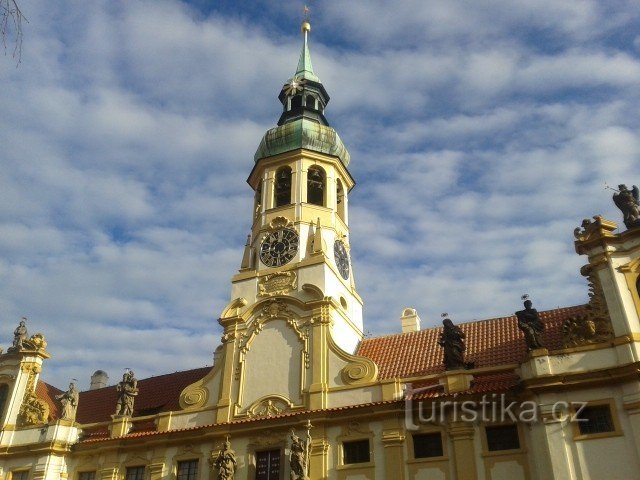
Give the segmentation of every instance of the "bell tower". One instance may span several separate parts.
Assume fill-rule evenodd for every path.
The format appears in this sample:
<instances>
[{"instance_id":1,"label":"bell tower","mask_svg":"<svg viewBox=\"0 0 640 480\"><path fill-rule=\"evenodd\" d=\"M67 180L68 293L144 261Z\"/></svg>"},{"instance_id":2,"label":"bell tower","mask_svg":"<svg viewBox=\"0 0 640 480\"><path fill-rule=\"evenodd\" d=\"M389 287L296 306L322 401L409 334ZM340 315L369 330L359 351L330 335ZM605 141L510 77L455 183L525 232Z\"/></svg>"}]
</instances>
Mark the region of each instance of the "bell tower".
<instances>
[{"instance_id":1,"label":"bell tower","mask_svg":"<svg viewBox=\"0 0 640 480\"><path fill-rule=\"evenodd\" d=\"M302 27L303 44L296 71L283 86L278 97L282 105L282 113L276 126L266 132L254 156L255 164L247 180L255 195L251 232L248 237L239 273L233 277L232 298L244 298L249 306L267 298L292 297L305 302L313 291L315 296L334 298L339 307L332 320L331 331L336 342L345 352L352 353L362 338L362 301L356 290L351 262L348 220L348 192L356 185L348 169L350 156L338 134L329 124L324 113L330 97L313 69L308 44L310 24L304 20Z\"/></svg>"},{"instance_id":2,"label":"bell tower","mask_svg":"<svg viewBox=\"0 0 640 480\"><path fill-rule=\"evenodd\" d=\"M351 260L348 208L348 196L355 183L348 169L351 156L324 115L330 97L312 67L308 44L310 24L305 20L302 24L302 49L295 73L283 86L278 96L283 108L277 125L265 133L254 156L255 162L247 181L254 192L255 199L250 218L251 227L238 273L232 277L231 300L218 319L224 330L213 369L207 376L184 390L181 399L182 408L213 407L217 422L279 415L284 412L306 411L344 405L350 388L375 382L379 371L374 361L354 354L363 336L362 301L357 292ZM371 393L363 390L362 403Z\"/></svg>"}]
</instances>

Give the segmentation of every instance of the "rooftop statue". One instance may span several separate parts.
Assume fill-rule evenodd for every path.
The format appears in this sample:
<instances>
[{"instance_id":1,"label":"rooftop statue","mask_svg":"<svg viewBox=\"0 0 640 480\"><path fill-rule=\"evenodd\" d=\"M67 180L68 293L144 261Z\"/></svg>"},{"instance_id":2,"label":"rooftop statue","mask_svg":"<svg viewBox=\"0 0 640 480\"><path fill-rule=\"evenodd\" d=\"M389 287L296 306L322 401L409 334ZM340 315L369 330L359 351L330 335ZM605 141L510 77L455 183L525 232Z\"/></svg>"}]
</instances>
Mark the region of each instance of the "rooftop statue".
<instances>
[{"instance_id":1,"label":"rooftop statue","mask_svg":"<svg viewBox=\"0 0 640 480\"><path fill-rule=\"evenodd\" d=\"M615 204L622 212L625 225L628 229L636 227L640 227L640 193L638 187L634 185L630 191L624 184L620 184L615 194L614 192L613 199Z\"/></svg>"},{"instance_id":2,"label":"rooftop statue","mask_svg":"<svg viewBox=\"0 0 640 480\"><path fill-rule=\"evenodd\" d=\"M26 326L26 319L24 316L19 323L18 327L14 331L14 337L12 346L7 350L10 352L18 352L22 350L24 341L28 339L28 334Z\"/></svg>"},{"instance_id":3,"label":"rooftop statue","mask_svg":"<svg viewBox=\"0 0 640 480\"><path fill-rule=\"evenodd\" d=\"M537 310L532 307L532 301L527 299L524 303L525 309L515 312L518 320L518 328L524 333L526 345L528 350L533 350L543 348L542 339L542 334L544 330L544 324L540 319Z\"/></svg>"},{"instance_id":4,"label":"rooftop statue","mask_svg":"<svg viewBox=\"0 0 640 480\"><path fill-rule=\"evenodd\" d=\"M123 375L123 379L117 386L118 398L115 415L122 416L132 416L135 398L138 394L139 390L137 387L137 380L134 375L134 371L128 370Z\"/></svg>"},{"instance_id":5,"label":"rooftop statue","mask_svg":"<svg viewBox=\"0 0 640 480\"><path fill-rule=\"evenodd\" d=\"M77 389L75 384L73 382L69 384L69 389L61 394L54 397L61 402L62 408L61 419L66 420L75 421L76 413L79 400L79 393Z\"/></svg>"},{"instance_id":6,"label":"rooftop statue","mask_svg":"<svg viewBox=\"0 0 640 480\"><path fill-rule=\"evenodd\" d=\"M449 318L445 318L443 321L443 329L438 344L444 348L444 362L446 370L450 370L463 369L467 367L464 361L464 355L465 347L464 343L465 335L459 327L455 326Z\"/></svg>"},{"instance_id":7,"label":"rooftop statue","mask_svg":"<svg viewBox=\"0 0 640 480\"><path fill-rule=\"evenodd\" d=\"M218 469L218 473L217 480L234 480L235 471L237 466L237 461L235 452L231 448L231 444L228 439L223 443L223 448L218 453L214 460L212 458L212 466Z\"/></svg>"}]
</instances>

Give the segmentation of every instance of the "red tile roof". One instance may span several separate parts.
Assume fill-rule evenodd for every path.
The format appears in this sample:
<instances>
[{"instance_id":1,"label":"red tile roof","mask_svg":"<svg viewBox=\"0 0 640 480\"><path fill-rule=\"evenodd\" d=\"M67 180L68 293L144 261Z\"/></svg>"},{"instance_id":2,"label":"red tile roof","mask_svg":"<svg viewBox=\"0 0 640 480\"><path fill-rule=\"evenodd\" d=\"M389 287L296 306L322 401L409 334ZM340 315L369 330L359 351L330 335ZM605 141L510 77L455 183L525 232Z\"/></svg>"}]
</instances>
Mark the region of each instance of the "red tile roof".
<instances>
[{"instance_id":1,"label":"red tile roof","mask_svg":"<svg viewBox=\"0 0 640 480\"><path fill-rule=\"evenodd\" d=\"M135 401L134 416L152 415L158 413L180 409L179 402L179 395L185 387L201 379L210 371L212 367L205 367L189 370L147 378L138 381L139 394ZM80 423L89 423L109 421L115 412L118 395L115 385L99 389L80 392L79 405L76 419Z\"/></svg>"},{"instance_id":2,"label":"red tile roof","mask_svg":"<svg viewBox=\"0 0 640 480\"><path fill-rule=\"evenodd\" d=\"M437 344L443 327L436 327L415 332L364 339L359 346L357 354L371 359L379 366L379 379L394 378L405 378L435 373L444 371L443 360L443 349ZM485 320L458 324L466 336L465 343L466 347L465 360L474 363L475 368L519 363L525 358L527 350L523 335L517 325L516 315ZM562 348L562 324L566 319L586 312L586 306L577 306L538 312L545 325L543 344L550 350Z\"/></svg>"},{"instance_id":3,"label":"red tile roof","mask_svg":"<svg viewBox=\"0 0 640 480\"><path fill-rule=\"evenodd\" d=\"M35 391L37 398L44 400L48 404L49 408L49 419L54 419L59 418L59 412L60 406L58 401L54 398L64 392L42 381L38 381L36 385L36 391Z\"/></svg>"}]
</instances>

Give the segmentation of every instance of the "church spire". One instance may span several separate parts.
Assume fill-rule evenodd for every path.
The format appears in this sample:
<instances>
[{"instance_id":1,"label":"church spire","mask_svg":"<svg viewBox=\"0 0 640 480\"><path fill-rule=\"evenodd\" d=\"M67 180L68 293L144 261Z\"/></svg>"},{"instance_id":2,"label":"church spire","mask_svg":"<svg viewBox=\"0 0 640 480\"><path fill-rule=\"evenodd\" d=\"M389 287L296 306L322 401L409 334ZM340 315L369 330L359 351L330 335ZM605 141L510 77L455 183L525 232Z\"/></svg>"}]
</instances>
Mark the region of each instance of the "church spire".
<instances>
[{"instance_id":1,"label":"church spire","mask_svg":"<svg viewBox=\"0 0 640 480\"><path fill-rule=\"evenodd\" d=\"M303 36L303 44L302 49L295 74L295 77L299 77L317 82L321 81L314 73L308 45L308 34L311 30L311 26L308 20L306 18L302 24L301 29Z\"/></svg>"},{"instance_id":2,"label":"church spire","mask_svg":"<svg viewBox=\"0 0 640 480\"><path fill-rule=\"evenodd\" d=\"M306 18L302 23L301 29L303 36L303 42L302 49L295 74L284 85L278 98L283 105L283 112L279 120L278 125L292 122L302 118L328 126L328 122L324 116L324 109L329 101L329 96L317 75L313 71L308 43L308 35L311 29L310 22Z\"/></svg>"}]
</instances>

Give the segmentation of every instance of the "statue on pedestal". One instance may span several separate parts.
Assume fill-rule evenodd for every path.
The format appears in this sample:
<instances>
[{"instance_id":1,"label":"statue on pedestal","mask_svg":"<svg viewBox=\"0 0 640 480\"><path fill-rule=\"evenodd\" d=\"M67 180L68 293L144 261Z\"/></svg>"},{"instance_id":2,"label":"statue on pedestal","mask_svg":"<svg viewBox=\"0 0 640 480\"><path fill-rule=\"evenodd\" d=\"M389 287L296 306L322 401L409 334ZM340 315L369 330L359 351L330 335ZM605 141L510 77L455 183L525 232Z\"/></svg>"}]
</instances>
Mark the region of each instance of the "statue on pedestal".
<instances>
[{"instance_id":1,"label":"statue on pedestal","mask_svg":"<svg viewBox=\"0 0 640 480\"><path fill-rule=\"evenodd\" d=\"M524 334L528 351L543 348L542 339L542 334L544 330L544 324L540 319L537 310L533 308L531 300L526 299L524 303L525 309L515 312L518 320L518 327Z\"/></svg>"},{"instance_id":2,"label":"statue on pedestal","mask_svg":"<svg viewBox=\"0 0 640 480\"><path fill-rule=\"evenodd\" d=\"M292 427L290 434L291 440L290 455L289 459L290 463L291 472L290 476L291 480L309 480L309 458L311 446L311 440L310 431L311 425L309 421L307 423L307 436L306 440L299 438L296 434L294 429Z\"/></svg>"},{"instance_id":3,"label":"statue on pedestal","mask_svg":"<svg viewBox=\"0 0 640 480\"><path fill-rule=\"evenodd\" d=\"M133 411L135 398L138 394L139 390L137 387L137 380L134 375L134 371L128 370L123 374L123 380L117 385L118 398L115 416L133 416Z\"/></svg>"},{"instance_id":4,"label":"statue on pedestal","mask_svg":"<svg viewBox=\"0 0 640 480\"><path fill-rule=\"evenodd\" d=\"M26 320L27 320L24 316L19 323L18 327L14 331L14 337L12 347L8 348L8 352L18 352L22 350L24 341L27 340L28 334L26 326Z\"/></svg>"},{"instance_id":5,"label":"statue on pedestal","mask_svg":"<svg viewBox=\"0 0 640 480\"><path fill-rule=\"evenodd\" d=\"M637 186L634 185L630 191L625 184L620 184L615 194L614 192L613 199L615 204L622 212L625 225L628 229L635 227L640 227L640 192Z\"/></svg>"},{"instance_id":6,"label":"statue on pedestal","mask_svg":"<svg viewBox=\"0 0 640 480\"><path fill-rule=\"evenodd\" d=\"M211 463L213 467L218 469L218 473L217 480L233 480L237 465L237 461L235 453L231 448L231 444L228 439L224 442L223 447L218 453L214 460L212 457Z\"/></svg>"},{"instance_id":7,"label":"statue on pedestal","mask_svg":"<svg viewBox=\"0 0 640 480\"><path fill-rule=\"evenodd\" d=\"M71 382L67 391L55 397L58 401L59 399L62 406L61 419L66 420L75 421L76 414L79 398L79 393L76 387L75 383Z\"/></svg>"},{"instance_id":8,"label":"statue on pedestal","mask_svg":"<svg viewBox=\"0 0 640 480\"><path fill-rule=\"evenodd\" d=\"M455 326L449 318L445 318L443 321L443 330L438 344L444 348L444 362L446 370L454 370L468 368L464 361L464 355L465 347L464 343L465 335L459 327Z\"/></svg>"}]
</instances>

